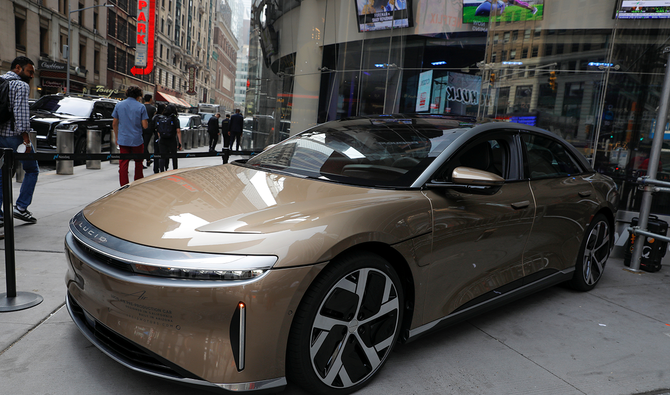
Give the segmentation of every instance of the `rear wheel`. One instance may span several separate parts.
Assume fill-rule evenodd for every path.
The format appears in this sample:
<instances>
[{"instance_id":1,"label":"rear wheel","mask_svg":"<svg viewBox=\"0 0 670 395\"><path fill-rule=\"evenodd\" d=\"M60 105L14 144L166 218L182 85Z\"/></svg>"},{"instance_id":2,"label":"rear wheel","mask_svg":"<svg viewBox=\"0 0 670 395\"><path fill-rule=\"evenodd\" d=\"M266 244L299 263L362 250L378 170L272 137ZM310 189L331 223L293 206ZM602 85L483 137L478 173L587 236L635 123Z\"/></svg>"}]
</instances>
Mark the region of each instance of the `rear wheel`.
<instances>
[{"instance_id":1,"label":"rear wheel","mask_svg":"<svg viewBox=\"0 0 670 395\"><path fill-rule=\"evenodd\" d=\"M580 248L579 253L575 267L575 272L570 283L572 288L582 291L588 291L594 288L602 276L606 263L610 253L610 229L608 220L604 215L599 214L594 217L586 232L586 235Z\"/></svg>"},{"instance_id":2,"label":"rear wheel","mask_svg":"<svg viewBox=\"0 0 670 395\"><path fill-rule=\"evenodd\" d=\"M402 320L403 292L398 275L388 262L376 255L369 253L361 253L341 258L323 271L311 286L300 305L293 323L290 336L287 363L287 372L289 379L313 394L347 394L364 386L383 365L397 341Z\"/></svg>"}]
</instances>

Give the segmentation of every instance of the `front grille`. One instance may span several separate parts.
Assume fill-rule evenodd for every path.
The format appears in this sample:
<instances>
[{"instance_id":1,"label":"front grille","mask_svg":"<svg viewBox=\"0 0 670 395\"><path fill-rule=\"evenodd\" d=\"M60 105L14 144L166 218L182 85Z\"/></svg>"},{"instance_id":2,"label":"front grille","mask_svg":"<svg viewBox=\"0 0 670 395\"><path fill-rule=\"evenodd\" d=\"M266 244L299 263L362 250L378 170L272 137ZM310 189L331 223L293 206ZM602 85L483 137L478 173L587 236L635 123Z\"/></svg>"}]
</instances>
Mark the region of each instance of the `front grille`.
<instances>
[{"instance_id":1,"label":"front grille","mask_svg":"<svg viewBox=\"0 0 670 395\"><path fill-rule=\"evenodd\" d=\"M95 337L100 344L95 345L101 347L110 352L127 364L133 367L156 373L161 376L169 376L180 379L186 378L202 380L200 378L174 365L163 358L139 346L105 326L95 319L91 320L87 318L83 310L68 292L68 299L71 314L77 318L80 323L84 325L86 330Z\"/></svg>"},{"instance_id":2,"label":"front grille","mask_svg":"<svg viewBox=\"0 0 670 395\"><path fill-rule=\"evenodd\" d=\"M99 263L115 268L115 269L127 272L133 272L129 264L118 260L94 250L75 237L74 240L78 247L95 259Z\"/></svg>"},{"instance_id":3,"label":"front grille","mask_svg":"<svg viewBox=\"0 0 670 395\"><path fill-rule=\"evenodd\" d=\"M51 124L47 123L37 122L31 122L31 126L33 130L35 130L37 135L42 136L48 136L49 131L51 127Z\"/></svg>"}]
</instances>

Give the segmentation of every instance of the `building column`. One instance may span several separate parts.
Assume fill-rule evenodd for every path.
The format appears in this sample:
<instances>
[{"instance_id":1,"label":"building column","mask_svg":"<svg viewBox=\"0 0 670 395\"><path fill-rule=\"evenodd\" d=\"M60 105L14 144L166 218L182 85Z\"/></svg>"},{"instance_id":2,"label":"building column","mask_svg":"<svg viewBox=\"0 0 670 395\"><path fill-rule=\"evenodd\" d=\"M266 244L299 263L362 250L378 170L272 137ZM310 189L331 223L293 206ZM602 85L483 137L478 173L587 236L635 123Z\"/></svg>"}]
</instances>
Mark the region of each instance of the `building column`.
<instances>
[{"instance_id":1,"label":"building column","mask_svg":"<svg viewBox=\"0 0 670 395\"><path fill-rule=\"evenodd\" d=\"M291 135L315 125L318 117L318 106L321 74L319 70L322 64L323 26L323 19L326 3L315 0L303 0L300 6L299 24L298 29L296 59L293 96L293 109L291 119Z\"/></svg>"}]
</instances>

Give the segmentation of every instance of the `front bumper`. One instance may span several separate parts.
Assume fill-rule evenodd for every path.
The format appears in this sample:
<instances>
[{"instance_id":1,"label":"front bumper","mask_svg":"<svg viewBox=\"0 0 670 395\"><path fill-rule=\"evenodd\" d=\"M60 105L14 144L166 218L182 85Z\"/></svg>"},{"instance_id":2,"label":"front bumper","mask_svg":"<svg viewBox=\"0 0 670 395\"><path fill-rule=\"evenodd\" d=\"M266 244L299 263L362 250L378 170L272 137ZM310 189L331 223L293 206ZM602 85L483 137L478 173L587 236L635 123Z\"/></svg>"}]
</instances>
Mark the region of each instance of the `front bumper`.
<instances>
[{"instance_id":1,"label":"front bumper","mask_svg":"<svg viewBox=\"0 0 670 395\"><path fill-rule=\"evenodd\" d=\"M70 231L65 240L68 269L66 276L68 309L73 320L84 335L96 346L118 362L134 370L185 384L212 387L233 391L277 390L286 385L285 372L285 357L287 340L293 315L306 289L324 265L271 270L255 280L231 281L215 281L160 278L128 272L91 249ZM241 332L239 308L241 301L245 307L243 332ZM94 237L100 237L97 229L85 228Z\"/></svg>"}]
</instances>

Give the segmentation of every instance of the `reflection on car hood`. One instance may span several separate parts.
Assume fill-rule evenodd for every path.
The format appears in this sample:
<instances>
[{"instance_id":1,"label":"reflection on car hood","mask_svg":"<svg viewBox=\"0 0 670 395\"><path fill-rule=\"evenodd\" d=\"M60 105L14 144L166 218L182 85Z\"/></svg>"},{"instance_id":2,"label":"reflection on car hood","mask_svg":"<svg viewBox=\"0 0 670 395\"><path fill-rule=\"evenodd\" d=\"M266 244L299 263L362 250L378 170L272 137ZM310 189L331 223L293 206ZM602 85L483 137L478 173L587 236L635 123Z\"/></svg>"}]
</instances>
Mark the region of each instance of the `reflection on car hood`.
<instances>
[{"instance_id":1,"label":"reflection on car hood","mask_svg":"<svg viewBox=\"0 0 670 395\"><path fill-rule=\"evenodd\" d=\"M95 226L110 234L135 243L173 249L207 252L250 254L271 254L286 258L294 265L324 260L339 249L360 242L361 237L368 241L381 241L391 244L428 232L430 228L428 201L420 191L398 191L363 188L270 173L231 164L185 171L149 180L120 190L93 203L84 209L84 215Z\"/></svg>"}]
</instances>

